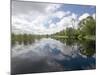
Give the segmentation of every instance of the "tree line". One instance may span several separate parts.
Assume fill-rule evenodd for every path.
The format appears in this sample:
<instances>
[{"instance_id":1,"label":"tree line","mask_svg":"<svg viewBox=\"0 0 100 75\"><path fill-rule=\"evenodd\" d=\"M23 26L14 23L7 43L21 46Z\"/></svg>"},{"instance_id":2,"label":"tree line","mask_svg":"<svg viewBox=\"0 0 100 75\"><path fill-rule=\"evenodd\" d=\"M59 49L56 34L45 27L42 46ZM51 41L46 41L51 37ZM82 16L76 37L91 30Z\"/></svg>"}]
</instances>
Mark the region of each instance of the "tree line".
<instances>
[{"instance_id":1,"label":"tree line","mask_svg":"<svg viewBox=\"0 0 100 75\"><path fill-rule=\"evenodd\" d=\"M11 36L11 41L13 45L17 40L17 42L22 43L22 42L27 43L27 42L30 43L34 42L35 37L37 39L39 39L43 37L49 37L54 38L58 39L56 38L63 39L75 39L80 40L84 39L95 40L96 30L96 20L91 16L89 16L79 22L78 24L78 28L76 29L73 27L66 28L66 29L54 34L48 35L40 35L26 34L16 34L12 33Z\"/></svg>"},{"instance_id":2,"label":"tree line","mask_svg":"<svg viewBox=\"0 0 100 75\"><path fill-rule=\"evenodd\" d=\"M74 27L67 28L64 30L55 34L50 35L53 37L54 35L54 37L65 38L78 39L88 39L95 40L96 28L96 20L92 18L94 17L89 16L88 17L84 19L79 22L78 27L77 29L73 28ZM64 36L62 37L59 36Z\"/></svg>"}]
</instances>

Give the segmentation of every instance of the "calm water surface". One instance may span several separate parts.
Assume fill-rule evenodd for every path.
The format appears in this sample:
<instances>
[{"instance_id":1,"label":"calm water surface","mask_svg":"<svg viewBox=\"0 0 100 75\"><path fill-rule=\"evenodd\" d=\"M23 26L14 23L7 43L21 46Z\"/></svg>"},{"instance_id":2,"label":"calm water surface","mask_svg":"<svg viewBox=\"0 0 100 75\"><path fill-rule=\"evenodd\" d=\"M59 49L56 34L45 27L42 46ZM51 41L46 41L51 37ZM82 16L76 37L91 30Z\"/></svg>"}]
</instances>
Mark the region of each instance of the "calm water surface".
<instances>
[{"instance_id":1,"label":"calm water surface","mask_svg":"<svg viewBox=\"0 0 100 75\"><path fill-rule=\"evenodd\" d=\"M90 43L88 43L89 46L83 44L75 43L77 42L73 43L72 43L68 41L65 42L64 40L57 40L49 38L43 38L39 40L35 40L35 42L30 44L16 44L13 46L12 47L12 53L11 60L12 58L11 64L11 68L12 74L17 74L30 73L49 72L62 71L79 70L91 69L95 69L95 53L93 53L93 52L95 48L94 44ZM82 48L84 50L85 48L90 49L93 51L88 55L84 53L86 51L81 52Z\"/></svg>"}]
</instances>

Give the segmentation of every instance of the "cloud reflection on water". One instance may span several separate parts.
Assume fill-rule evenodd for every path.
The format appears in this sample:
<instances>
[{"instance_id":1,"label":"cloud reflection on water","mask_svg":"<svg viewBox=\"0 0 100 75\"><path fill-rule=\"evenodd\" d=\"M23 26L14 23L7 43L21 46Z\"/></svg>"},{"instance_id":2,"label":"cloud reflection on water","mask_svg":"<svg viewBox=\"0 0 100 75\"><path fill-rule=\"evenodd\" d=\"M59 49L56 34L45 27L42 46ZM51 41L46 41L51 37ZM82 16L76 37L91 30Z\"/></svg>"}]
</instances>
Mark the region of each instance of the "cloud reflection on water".
<instances>
[{"instance_id":1,"label":"cloud reflection on water","mask_svg":"<svg viewBox=\"0 0 100 75\"><path fill-rule=\"evenodd\" d=\"M49 38L44 38L30 45L16 45L16 46L12 48L12 73L28 73L43 72L60 71L66 70L70 70L87 69L92 67L93 69L95 66L94 67L95 62L95 58L85 58L81 55L80 54L78 50L77 44L73 46L66 45L64 44L59 41Z\"/></svg>"}]
</instances>

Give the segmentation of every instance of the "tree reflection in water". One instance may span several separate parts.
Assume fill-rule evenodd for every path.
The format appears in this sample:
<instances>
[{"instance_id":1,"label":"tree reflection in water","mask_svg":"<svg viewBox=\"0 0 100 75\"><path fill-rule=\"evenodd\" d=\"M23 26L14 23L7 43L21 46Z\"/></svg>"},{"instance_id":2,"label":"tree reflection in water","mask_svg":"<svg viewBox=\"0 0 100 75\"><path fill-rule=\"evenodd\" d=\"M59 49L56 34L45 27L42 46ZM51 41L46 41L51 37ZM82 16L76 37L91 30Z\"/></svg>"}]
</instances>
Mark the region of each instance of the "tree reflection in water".
<instances>
[{"instance_id":1,"label":"tree reflection in water","mask_svg":"<svg viewBox=\"0 0 100 75\"><path fill-rule=\"evenodd\" d=\"M22 44L16 44L16 45L12 47L12 53L11 68L12 74L20 74L29 73L46 72L50 72L61 71L78 70L95 69L95 57L92 56L95 54L95 41L88 41L90 40L86 41L76 41L68 39L58 39L54 40L56 39L47 38L43 38L43 39L36 40L32 43ZM87 57L84 57L85 56Z\"/></svg>"}]
</instances>

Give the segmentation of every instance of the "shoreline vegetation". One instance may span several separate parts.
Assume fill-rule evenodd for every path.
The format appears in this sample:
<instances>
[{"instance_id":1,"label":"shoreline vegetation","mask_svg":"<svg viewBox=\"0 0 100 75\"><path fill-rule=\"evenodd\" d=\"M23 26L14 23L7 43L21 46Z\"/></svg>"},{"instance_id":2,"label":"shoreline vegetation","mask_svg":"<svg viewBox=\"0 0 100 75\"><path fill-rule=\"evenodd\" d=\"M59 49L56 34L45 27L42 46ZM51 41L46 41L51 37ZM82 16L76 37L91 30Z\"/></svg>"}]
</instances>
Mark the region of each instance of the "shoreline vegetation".
<instances>
[{"instance_id":1,"label":"shoreline vegetation","mask_svg":"<svg viewBox=\"0 0 100 75\"><path fill-rule=\"evenodd\" d=\"M35 43L33 42L37 39L38 40L42 38L51 38L61 41L61 42L66 44L67 45L71 45L75 43L75 41L79 41L77 42L82 43L82 48L81 46L79 47L80 53L87 56L91 56L95 54L96 50L95 49L95 43L96 39L95 35L96 27L96 23L95 19L92 19L94 18L90 16L86 18L79 22L78 28L77 29L73 28L67 28L64 30L60 32L54 34L48 35L40 35L26 34L16 34L12 33L11 36L11 42L12 46L18 42L18 44L22 44L22 43L26 45L28 44Z\"/></svg>"},{"instance_id":2,"label":"shoreline vegetation","mask_svg":"<svg viewBox=\"0 0 100 75\"><path fill-rule=\"evenodd\" d=\"M13 45L16 41L20 43L21 42L33 42L35 38L38 39L45 37L49 38L47 37L53 38L66 39L81 40L96 40L95 34L96 28L96 23L95 19L92 18L94 17L89 16L88 17L80 21L78 25L78 28L76 29L73 27L67 28L64 30L54 34L48 35L41 35L27 34L16 34L12 33L11 36L11 41Z\"/></svg>"}]
</instances>

